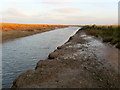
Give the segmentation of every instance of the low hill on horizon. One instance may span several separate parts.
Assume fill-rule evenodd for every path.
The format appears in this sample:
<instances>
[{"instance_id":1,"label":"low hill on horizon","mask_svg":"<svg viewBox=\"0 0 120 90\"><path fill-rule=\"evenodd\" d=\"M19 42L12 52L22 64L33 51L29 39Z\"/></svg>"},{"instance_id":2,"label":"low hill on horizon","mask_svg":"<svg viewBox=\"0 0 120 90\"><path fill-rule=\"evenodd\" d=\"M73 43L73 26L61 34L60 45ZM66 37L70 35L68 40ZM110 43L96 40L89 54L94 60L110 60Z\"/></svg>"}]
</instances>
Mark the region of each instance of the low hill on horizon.
<instances>
[{"instance_id":1,"label":"low hill on horizon","mask_svg":"<svg viewBox=\"0 0 120 90\"><path fill-rule=\"evenodd\" d=\"M2 31L7 30L23 30L34 29L38 29L42 27L44 28L45 27L62 27L75 26L82 26L80 25L56 25L42 24L25 24L11 23L0 23L0 30L4 30Z\"/></svg>"}]
</instances>

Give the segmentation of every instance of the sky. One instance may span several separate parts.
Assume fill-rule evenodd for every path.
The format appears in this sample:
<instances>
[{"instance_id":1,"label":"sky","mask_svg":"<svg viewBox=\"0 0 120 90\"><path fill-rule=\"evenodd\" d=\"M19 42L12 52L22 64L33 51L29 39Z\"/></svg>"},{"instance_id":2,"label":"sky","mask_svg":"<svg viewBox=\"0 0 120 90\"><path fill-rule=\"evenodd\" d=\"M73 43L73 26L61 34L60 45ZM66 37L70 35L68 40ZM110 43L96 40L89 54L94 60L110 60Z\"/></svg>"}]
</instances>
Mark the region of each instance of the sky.
<instances>
[{"instance_id":1,"label":"sky","mask_svg":"<svg viewBox=\"0 0 120 90\"><path fill-rule=\"evenodd\" d=\"M100 24L98 25L105 24L105 25L112 24L118 24L118 1L120 0L0 0L1 1L0 6L0 19L2 23L25 23L32 24L30 23L37 24L76 24Z\"/></svg>"}]
</instances>

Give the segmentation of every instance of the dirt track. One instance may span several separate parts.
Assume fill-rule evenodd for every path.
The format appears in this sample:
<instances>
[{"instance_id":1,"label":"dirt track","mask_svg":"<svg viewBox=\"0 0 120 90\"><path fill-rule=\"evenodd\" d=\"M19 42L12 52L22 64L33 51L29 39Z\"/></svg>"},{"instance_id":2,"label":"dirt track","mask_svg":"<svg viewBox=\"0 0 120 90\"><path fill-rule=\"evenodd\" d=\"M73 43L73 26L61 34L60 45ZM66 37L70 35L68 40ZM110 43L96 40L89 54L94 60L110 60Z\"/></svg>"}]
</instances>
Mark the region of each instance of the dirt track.
<instances>
[{"instance_id":1,"label":"dirt track","mask_svg":"<svg viewBox=\"0 0 120 90\"><path fill-rule=\"evenodd\" d=\"M18 77L14 82L12 87L19 88L23 87L28 88L101 88L99 87L106 88L117 88L118 86L118 63L117 65L118 59L118 50L115 48L107 44L104 44L99 40L94 37L86 35L84 31L79 30L75 35L70 38L68 42L61 46L56 50L50 54L48 59L46 60L40 60L37 64L35 70L30 70L23 74Z\"/></svg>"}]
</instances>

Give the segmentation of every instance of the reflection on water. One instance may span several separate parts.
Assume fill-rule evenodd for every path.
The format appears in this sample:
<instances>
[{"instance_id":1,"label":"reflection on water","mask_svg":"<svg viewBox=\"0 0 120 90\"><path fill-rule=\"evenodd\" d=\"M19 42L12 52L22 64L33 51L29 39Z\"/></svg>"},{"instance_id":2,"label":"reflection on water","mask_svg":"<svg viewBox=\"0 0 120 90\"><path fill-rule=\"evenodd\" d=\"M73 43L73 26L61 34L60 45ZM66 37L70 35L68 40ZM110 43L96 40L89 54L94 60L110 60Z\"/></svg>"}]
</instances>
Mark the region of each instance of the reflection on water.
<instances>
[{"instance_id":1,"label":"reflection on water","mask_svg":"<svg viewBox=\"0 0 120 90\"><path fill-rule=\"evenodd\" d=\"M68 27L70 28L59 29L52 31L42 33L26 37L17 39L14 40L3 44L2 51L2 62L3 68L2 66L3 74L3 83L2 81L3 88L7 88L11 86L12 85L12 81L19 75L27 70L32 69L34 69L36 64L39 60L42 60L47 58L48 54L56 49L56 47L61 45L65 43L68 40L71 35L75 34L75 32L80 28L76 27Z\"/></svg>"}]
</instances>

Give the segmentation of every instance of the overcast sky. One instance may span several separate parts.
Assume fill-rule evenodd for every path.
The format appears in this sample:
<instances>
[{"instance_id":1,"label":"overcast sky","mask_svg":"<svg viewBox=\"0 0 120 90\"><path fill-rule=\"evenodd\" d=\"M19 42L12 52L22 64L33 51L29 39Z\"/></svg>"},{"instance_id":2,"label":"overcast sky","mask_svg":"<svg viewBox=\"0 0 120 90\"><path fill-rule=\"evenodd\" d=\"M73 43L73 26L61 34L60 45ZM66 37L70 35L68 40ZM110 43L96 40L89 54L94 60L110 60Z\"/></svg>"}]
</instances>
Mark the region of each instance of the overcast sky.
<instances>
[{"instance_id":1,"label":"overcast sky","mask_svg":"<svg viewBox=\"0 0 120 90\"><path fill-rule=\"evenodd\" d=\"M0 4L0 14L2 18L2 22L5 23L21 23L46 24L117 24L118 20L118 1L120 0L2 0Z\"/></svg>"}]
</instances>

